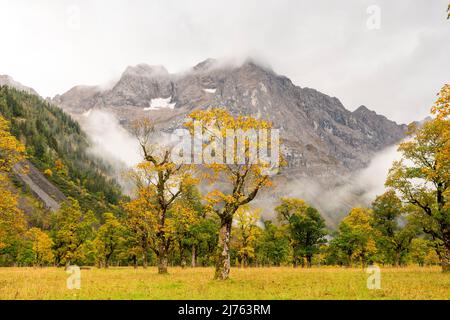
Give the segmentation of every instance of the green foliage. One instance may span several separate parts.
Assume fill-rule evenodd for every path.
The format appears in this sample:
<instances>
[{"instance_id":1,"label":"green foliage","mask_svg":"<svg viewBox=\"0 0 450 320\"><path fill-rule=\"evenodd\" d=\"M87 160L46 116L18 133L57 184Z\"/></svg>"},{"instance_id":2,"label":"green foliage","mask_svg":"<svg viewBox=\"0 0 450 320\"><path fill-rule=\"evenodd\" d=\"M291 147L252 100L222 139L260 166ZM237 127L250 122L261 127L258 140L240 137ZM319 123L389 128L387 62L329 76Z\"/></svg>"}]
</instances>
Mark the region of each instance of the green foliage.
<instances>
[{"instance_id":1,"label":"green foliage","mask_svg":"<svg viewBox=\"0 0 450 320\"><path fill-rule=\"evenodd\" d=\"M379 261L397 266L405 262L406 256L411 246L411 242L418 232L417 227L407 218L408 210L404 206L393 190L388 190L382 195L377 197L372 204L373 214L373 227L380 232L376 240L379 253Z\"/></svg>"},{"instance_id":2,"label":"green foliage","mask_svg":"<svg viewBox=\"0 0 450 320\"><path fill-rule=\"evenodd\" d=\"M107 210L117 211L115 206L121 198L120 188L107 174L109 168L99 159L88 153L89 141L77 122L59 108L36 96L4 86L0 90L0 114L10 121L12 134L25 144L27 153L33 163L43 172L49 168L53 174L46 176L67 196L72 197L78 200L82 208L95 210L95 212L103 212ZM62 163L66 170L54 170L58 162Z\"/></svg>"},{"instance_id":3,"label":"green foliage","mask_svg":"<svg viewBox=\"0 0 450 320\"><path fill-rule=\"evenodd\" d=\"M414 125L410 127L412 138L400 144L399 149L402 155L402 159L395 162L389 172L386 185L394 189L400 194L403 201L415 207L414 216L424 232L431 236L438 251L443 272L450 272L450 86L446 84L441 90L431 112L437 116L420 127Z\"/></svg>"},{"instance_id":4,"label":"green foliage","mask_svg":"<svg viewBox=\"0 0 450 320\"><path fill-rule=\"evenodd\" d=\"M326 242L325 237L327 233L324 220L316 209L309 206L301 199L289 198L281 198L281 204L275 208L278 214L278 219L288 225L289 236L293 252L293 261L295 266L300 262L303 266L306 260L307 266L311 266L313 255L319 252L320 245Z\"/></svg>"},{"instance_id":5,"label":"green foliage","mask_svg":"<svg viewBox=\"0 0 450 320\"><path fill-rule=\"evenodd\" d=\"M106 268L109 266L111 259L119 250L120 246L124 241L124 228L119 220L111 213L104 213L104 223L97 231L95 239L93 242L93 244L97 259L99 264L104 266Z\"/></svg>"},{"instance_id":6,"label":"green foliage","mask_svg":"<svg viewBox=\"0 0 450 320\"><path fill-rule=\"evenodd\" d=\"M49 235L45 232L38 228L33 227L27 231L24 244L21 253L21 258L18 260L26 264L32 264L35 266L51 265L54 261L54 257L52 249L53 242Z\"/></svg>"},{"instance_id":7,"label":"green foliage","mask_svg":"<svg viewBox=\"0 0 450 320\"><path fill-rule=\"evenodd\" d=\"M271 220L264 220L264 227L261 235L258 240L256 251L256 255L258 264L265 266L270 266L272 265L279 266L287 261L289 253L289 240L286 233L286 229L276 226Z\"/></svg>"},{"instance_id":8,"label":"green foliage","mask_svg":"<svg viewBox=\"0 0 450 320\"><path fill-rule=\"evenodd\" d=\"M214 261L213 257L217 244L219 224L219 219L215 216L206 216L199 220L197 224L193 225L190 230L192 236L189 240L191 244L191 257L195 257L195 264L198 265L207 266L212 265ZM196 251L194 256L192 254L192 250Z\"/></svg>"},{"instance_id":9,"label":"green foliage","mask_svg":"<svg viewBox=\"0 0 450 320\"><path fill-rule=\"evenodd\" d=\"M83 212L77 200L70 198L67 202L62 205L60 210L53 214L52 219L51 234L54 244L55 261L57 265L64 265L72 263L82 264L85 258L86 249L85 246L88 240L93 239L94 235L96 220L93 212L91 211Z\"/></svg>"}]
</instances>

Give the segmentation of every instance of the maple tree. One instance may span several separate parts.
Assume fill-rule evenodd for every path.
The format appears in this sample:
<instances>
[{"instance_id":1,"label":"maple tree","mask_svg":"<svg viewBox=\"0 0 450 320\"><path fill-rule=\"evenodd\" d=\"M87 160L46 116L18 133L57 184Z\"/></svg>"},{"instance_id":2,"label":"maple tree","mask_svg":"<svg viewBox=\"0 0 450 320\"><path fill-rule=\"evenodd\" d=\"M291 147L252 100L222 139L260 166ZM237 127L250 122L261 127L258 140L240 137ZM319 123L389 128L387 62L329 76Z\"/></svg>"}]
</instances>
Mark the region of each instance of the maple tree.
<instances>
[{"instance_id":1,"label":"maple tree","mask_svg":"<svg viewBox=\"0 0 450 320\"><path fill-rule=\"evenodd\" d=\"M197 110L191 113L185 125L194 136L196 123L201 125L201 133L209 135L211 139L202 140L203 160L213 157L217 161L206 161L201 165L205 168L203 172L205 180L212 182L217 182L218 185L223 184L220 188L216 187L205 196L207 210L214 212L220 219L220 226L217 250L215 278L223 280L229 278L230 266L230 244L232 224L234 215L240 207L249 203L255 198L260 190L271 185L270 173L266 170L270 168L270 163L262 161L258 162L251 161L256 155L263 145L267 146L267 141L260 139L254 140L246 139L245 143L239 144L235 136L230 139L229 130L240 130L241 136L246 133L262 129L270 130L273 125L267 121L254 118L250 116L234 116L224 109L213 108L206 110ZM226 137L232 142L228 146L227 155L231 154L231 159L223 159L224 154L219 152L223 148ZM239 155L243 155L245 159L243 162L239 161Z\"/></svg>"},{"instance_id":2,"label":"maple tree","mask_svg":"<svg viewBox=\"0 0 450 320\"><path fill-rule=\"evenodd\" d=\"M238 256L240 259L241 265L245 267L248 265L250 259L253 259L255 256L255 250L258 237L261 233L261 229L259 228L257 224L260 218L261 209L253 209L246 205L239 208L236 213L236 224L238 251Z\"/></svg>"},{"instance_id":3,"label":"maple tree","mask_svg":"<svg viewBox=\"0 0 450 320\"><path fill-rule=\"evenodd\" d=\"M432 108L432 112L436 117L420 126L414 125L410 126L411 139L400 144L398 149L402 155L402 160L394 162L385 184L399 192L403 201L418 208L415 214L420 220L423 231L433 238L441 263L443 272L450 272L450 137L450 86L446 85L441 89L438 99Z\"/></svg>"},{"instance_id":4,"label":"maple tree","mask_svg":"<svg viewBox=\"0 0 450 320\"><path fill-rule=\"evenodd\" d=\"M172 235L174 226L170 220L171 214L177 212L170 209L175 205L175 200L180 197L185 187L198 182L192 178L189 164L176 164L172 159L171 148L157 143L154 134L155 132L153 123L149 119L145 118L137 121L133 125L133 132L139 143L143 154L143 161L129 174L137 188L137 199L133 202L129 208L133 211L133 207L140 212L145 212L145 217L150 223L141 226L149 236L145 241L149 241L149 247L156 253L158 260L158 273L163 274L168 272L168 253L174 239Z\"/></svg>"},{"instance_id":5,"label":"maple tree","mask_svg":"<svg viewBox=\"0 0 450 320\"><path fill-rule=\"evenodd\" d=\"M33 264L37 266L41 266L47 264L51 264L54 260L54 255L52 251L53 241L47 233L43 231L39 228L33 227L27 231L27 237L31 243L31 249L33 253Z\"/></svg>"},{"instance_id":6,"label":"maple tree","mask_svg":"<svg viewBox=\"0 0 450 320\"><path fill-rule=\"evenodd\" d=\"M334 246L346 256L346 265L352 266L355 259L359 261L363 267L367 262L371 262L373 255L377 252L376 242L377 232L373 227L373 214L372 210L365 208L353 208L345 218L343 219L339 225L338 235L332 240L332 246Z\"/></svg>"}]
</instances>

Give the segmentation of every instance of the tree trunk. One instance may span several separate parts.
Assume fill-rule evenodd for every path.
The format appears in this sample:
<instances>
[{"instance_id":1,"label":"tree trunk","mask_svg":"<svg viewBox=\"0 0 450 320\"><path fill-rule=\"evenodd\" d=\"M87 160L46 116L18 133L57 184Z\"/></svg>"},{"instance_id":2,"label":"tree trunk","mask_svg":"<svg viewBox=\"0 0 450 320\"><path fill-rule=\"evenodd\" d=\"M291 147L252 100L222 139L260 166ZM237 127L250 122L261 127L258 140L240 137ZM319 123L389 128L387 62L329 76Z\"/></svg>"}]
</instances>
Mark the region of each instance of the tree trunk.
<instances>
[{"instance_id":1,"label":"tree trunk","mask_svg":"<svg viewBox=\"0 0 450 320\"><path fill-rule=\"evenodd\" d=\"M394 266L397 267L401 266L400 265L400 252L396 251L395 256Z\"/></svg>"},{"instance_id":2,"label":"tree trunk","mask_svg":"<svg viewBox=\"0 0 450 320\"><path fill-rule=\"evenodd\" d=\"M143 268L146 269L148 265L148 255L147 251L144 251L143 256Z\"/></svg>"},{"instance_id":3,"label":"tree trunk","mask_svg":"<svg viewBox=\"0 0 450 320\"><path fill-rule=\"evenodd\" d=\"M312 267L312 255L307 254L309 255L306 256L307 262L307 267L310 268Z\"/></svg>"},{"instance_id":4,"label":"tree trunk","mask_svg":"<svg viewBox=\"0 0 450 320\"><path fill-rule=\"evenodd\" d=\"M296 248L297 247L293 246L293 267L296 268L298 267L298 256L294 253L296 252Z\"/></svg>"},{"instance_id":5,"label":"tree trunk","mask_svg":"<svg viewBox=\"0 0 450 320\"><path fill-rule=\"evenodd\" d=\"M138 267L137 257L138 256L134 255L133 256L132 260L133 258L133 263L134 269L137 269Z\"/></svg>"},{"instance_id":6,"label":"tree trunk","mask_svg":"<svg viewBox=\"0 0 450 320\"><path fill-rule=\"evenodd\" d=\"M181 242L181 240L179 244L180 248L180 260L181 266L183 269L186 267L187 261L186 263L185 249Z\"/></svg>"},{"instance_id":7,"label":"tree trunk","mask_svg":"<svg viewBox=\"0 0 450 320\"><path fill-rule=\"evenodd\" d=\"M351 255L347 255L347 267L351 268L353 263L352 259L352 255L350 254Z\"/></svg>"},{"instance_id":8,"label":"tree trunk","mask_svg":"<svg viewBox=\"0 0 450 320\"><path fill-rule=\"evenodd\" d=\"M221 225L219 233L218 242L218 246L215 275L214 279L224 280L228 279L230 270L230 246L229 248L230 242L232 221L232 217L226 217L221 219Z\"/></svg>"},{"instance_id":9,"label":"tree trunk","mask_svg":"<svg viewBox=\"0 0 450 320\"><path fill-rule=\"evenodd\" d=\"M194 243L192 246L192 252L191 265L194 269L196 266L196 247Z\"/></svg>"},{"instance_id":10,"label":"tree trunk","mask_svg":"<svg viewBox=\"0 0 450 320\"><path fill-rule=\"evenodd\" d=\"M166 247L164 243L162 242L159 247L158 256L158 273L161 274L167 274L168 272L168 260Z\"/></svg>"},{"instance_id":11,"label":"tree trunk","mask_svg":"<svg viewBox=\"0 0 450 320\"><path fill-rule=\"evenodd\" d=\"M444 243L443 249L441 250L440 257L441 264L442 270L443 272L450 273L450 243Z\"/></svg>"}]
</instances>

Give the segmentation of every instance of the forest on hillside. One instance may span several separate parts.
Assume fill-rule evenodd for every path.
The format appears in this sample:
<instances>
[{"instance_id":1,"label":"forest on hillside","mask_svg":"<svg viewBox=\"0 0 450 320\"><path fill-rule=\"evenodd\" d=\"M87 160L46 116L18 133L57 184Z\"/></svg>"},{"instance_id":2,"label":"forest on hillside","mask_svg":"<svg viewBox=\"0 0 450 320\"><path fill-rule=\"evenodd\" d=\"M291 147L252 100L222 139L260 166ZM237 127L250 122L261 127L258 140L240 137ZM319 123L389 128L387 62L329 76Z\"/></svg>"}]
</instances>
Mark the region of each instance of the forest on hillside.
<instances>
[{"instance_id":1,"label":"forest on hillside","mask_svg":"<svg viewBox=\"0 0 450 320\"><path fill-rule=\"evenodd\" d=\"M10 124L10 131L19 141L25 145L27 158L43 172L66 196L75 198L79 201L82 208L96 209L94 211L115 210L113 206L117 205L122 195L119 187L109 174L110 169L102 160L88 152L89 142L87 137L77 122L59 108L48 103L37 96L4 86L0 90L0 113Z\"/></svg>"}]
</instances>

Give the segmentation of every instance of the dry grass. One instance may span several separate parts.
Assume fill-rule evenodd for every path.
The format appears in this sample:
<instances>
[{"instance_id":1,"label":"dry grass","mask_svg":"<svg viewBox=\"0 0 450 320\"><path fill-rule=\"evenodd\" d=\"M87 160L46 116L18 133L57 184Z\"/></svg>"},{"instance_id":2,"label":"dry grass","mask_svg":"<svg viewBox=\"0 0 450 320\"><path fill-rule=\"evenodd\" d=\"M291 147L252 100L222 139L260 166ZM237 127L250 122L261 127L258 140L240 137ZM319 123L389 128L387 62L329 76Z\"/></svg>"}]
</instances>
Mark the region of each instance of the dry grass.
<instances>
[{"instance_id":1,"label":"dry grass","mask_svg":"<svg viewBox=\"0 0 450 320\"><path fill-rule=\"evenodd\" d=\"M450 275L441 273L438 267L382 268L381 273L381 290L368 290L366 284L368 275L361 269L350 269L331 267L304 269L296 269L285 267L263 268L232 269L231 279L224 281L212 281L213 268L198 268L192 269L170 268L170 275L158 275L155 268L144 269L120 268L81 270L81 290L69 290L66 286L67 275L63 269L51 268L0 268L0 299L450 299Z\"/></svg>"}]
</instances>

